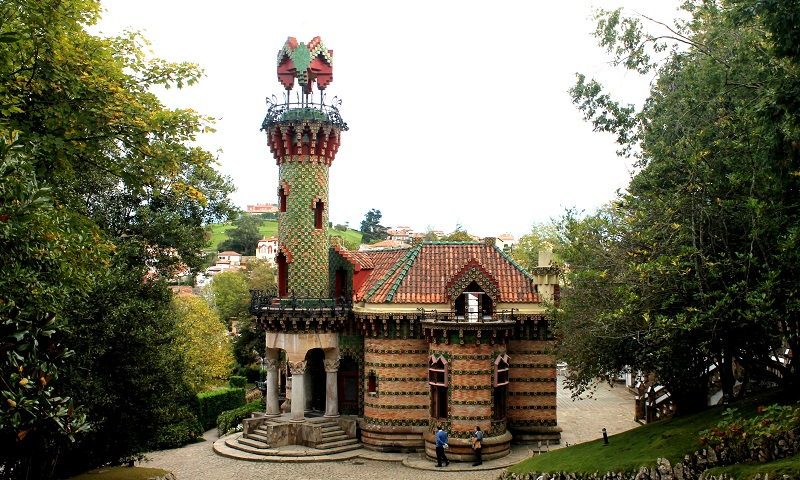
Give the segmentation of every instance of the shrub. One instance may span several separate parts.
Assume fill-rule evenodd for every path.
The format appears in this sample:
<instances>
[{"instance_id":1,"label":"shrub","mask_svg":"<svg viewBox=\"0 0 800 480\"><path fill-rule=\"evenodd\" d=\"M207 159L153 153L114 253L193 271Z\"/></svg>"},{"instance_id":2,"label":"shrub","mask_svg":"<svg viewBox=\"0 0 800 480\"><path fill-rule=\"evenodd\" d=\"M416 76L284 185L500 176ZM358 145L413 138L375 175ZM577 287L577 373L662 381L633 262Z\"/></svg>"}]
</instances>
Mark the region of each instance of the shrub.
<instances>
[{"instance_id":1,"label":"shrub","mask_svg":"<svg viewBox=\"0 0 800 480\"><path fill-rule=\"evenodd\" d=\"M236 376L243 376L247 378L247 383L254 383L260 380L261 374L260 367L256 366L248 366L244 367L239 367L236 371Z\"/></svg>"},{"instance_id":2,"label":"shrub","mask_svg":"<svg viewBox=\"0 0 800 480\"><path fill-rule=\"evenodd\" d=\"M234 375L229 378L229 384L231 388L246 388L247 382L247 377L243 376Z\"/></svg>"},{"instance_id":3,"label":"shrub","mask_svg":"<svg viewBox=\"0 0 800 480\"><path fill-rule=\"evenodd\" d=\"M197 395L197 403L198 418L204 430L212 428L216 425L216 421L219 414L227 410L232 410L245 404L245 390L241 388L226 388L207 392L203 392Z\"/></svg>"},{"instance_id":4,"label":"shrub","mask_svg":"<svg viewBox=\"0 0 800 480\"><path fill-rule=\"evenodd\" d=\"M244 419L249 417L251 413L265 410L263 401L258 400L235 409L223 412L218 416L217 421L218 435L223 436L236 428Z\"/></svg>"},{"instance_id":5,"label":"shrub","mask_svg":"<svg viewBox=\"0 0 800 480\"><path fill-rule=\"evenodd\" d=\"M172 421L157 428L156 432L152 440L152 447L155 449L161 449L176 448L184 445L194 440L203 434L203 429L196 415L187 406L178 406L170 411L163 412L169 414Z\"/></svg>"}]
</instances>

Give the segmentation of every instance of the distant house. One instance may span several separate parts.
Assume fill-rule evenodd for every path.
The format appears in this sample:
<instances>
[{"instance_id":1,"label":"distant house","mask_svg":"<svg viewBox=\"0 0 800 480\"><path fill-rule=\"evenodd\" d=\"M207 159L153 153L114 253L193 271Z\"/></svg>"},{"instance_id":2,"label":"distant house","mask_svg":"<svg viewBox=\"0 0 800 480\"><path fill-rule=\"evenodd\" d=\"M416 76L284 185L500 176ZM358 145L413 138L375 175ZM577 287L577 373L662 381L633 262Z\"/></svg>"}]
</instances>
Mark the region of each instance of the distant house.
<instances>
[{"instance_id":1,"label":"distant house","mask_svg":"<svg viewBox=\"0 0 800 480\"><path fill-rule=\"evenodd\" d=\"M278 237L270 237L259 240L256 251L256 259L263 260L270 262L274 267L275 263L275 257L278 252Z\"/></svg>"},{"instance_id":2,"label":"distant house","mask_svg":"<svg viewBox=\"0 0 800 480\"><path fill-rule=\"evenodd\" d=\"M388 239L391 240L403 242L411 244L412 240L412 237L414 234L413 230L407 226L399 226L392 229L387 230Z\"/></svg>"},{"instance_id":3,"label":"distant house","mask_svg":"<svg viewBox=\"0 0 800 480\"><path fill-rule=\"evenodd\" d=\"M508 233L504 233L496 237L496 243L497 247L504 251L512 249L513 245L517 245L517 241L513 234Z\"/></svg>"},{"instance_id":4,"label":"distant house","mask_svg":"<svg viewBox=\"0 0 800 480\"><path fill-rule=\"evenodd\" d=\"M242 256L240 253L233 251L224 251L219 253L217 259L218 259L217 264L227 261L230 266L239 266L242 260Z\"/></svg>"},{"instance_id":5,"label":"distant house","mask_svg":"<svg viewBox=\"0 0 800 480\"><path fill-rule=\"evenodd\" d=\"M260 203L262 204L248 205L247 204L246 213L251 214L278 213L279 209L277 204L267 203Z\"/></svg>"}]
</instances>

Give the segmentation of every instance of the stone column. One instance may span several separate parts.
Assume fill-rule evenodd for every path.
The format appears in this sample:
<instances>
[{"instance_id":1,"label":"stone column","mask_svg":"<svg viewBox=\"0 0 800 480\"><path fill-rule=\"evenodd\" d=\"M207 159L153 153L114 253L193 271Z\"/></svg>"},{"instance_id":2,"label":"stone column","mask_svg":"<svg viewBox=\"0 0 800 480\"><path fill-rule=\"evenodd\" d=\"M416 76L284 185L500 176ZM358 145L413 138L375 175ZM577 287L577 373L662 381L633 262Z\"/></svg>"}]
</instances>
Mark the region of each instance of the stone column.
<instances>
[{"instance_id":1,"label":"stone column","mask_svg":"<svg viewBox=\"0 0 800 480\"><path fill-rule=\"evenodd\" d=\"M278 374L277 370L278 364L278 359L269 359L265 361L267 390L266 401L266 416L277 416L281 415L278 398Z\"/></svg>"},{"instance_id":2,"label":"stone column","mask_svg":"<svg viewBox=\"0 0 800 480\"><path fill-rule=\"evenodd\" d=\"M338 388L337 375L340 361L339 357L331 360L324 360L324 363L326 375L326 404L324 417L339 417L338 404Z\"/></svg>"},{"instance_id":3,"label":"stone column","mask_svg":"<svg viewBox=\"0 0 800 480\"><path fill-rule=\"evenodd\" d=\"M306 361L300 361L298 362L287 362L292 374L292 381L293 387L292 391L291 412L291 422L305 422L304 414L305 398L304 380L307 363Z\"/></svg>"}]
</instances>

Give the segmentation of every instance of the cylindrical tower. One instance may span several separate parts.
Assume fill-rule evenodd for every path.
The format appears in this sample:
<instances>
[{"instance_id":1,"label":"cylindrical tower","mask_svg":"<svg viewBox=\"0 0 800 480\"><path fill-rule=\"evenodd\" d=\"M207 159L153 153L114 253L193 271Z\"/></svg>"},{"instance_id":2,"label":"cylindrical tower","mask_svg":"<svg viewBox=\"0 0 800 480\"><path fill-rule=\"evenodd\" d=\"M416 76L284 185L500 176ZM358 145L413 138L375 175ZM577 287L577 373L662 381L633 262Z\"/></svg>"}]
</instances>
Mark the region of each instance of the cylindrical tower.
<instances>
[{"instance_id":1,"label":"cylindrical tower","mask_svg":"<svg viewBox=\"0 0 800 480\"><path fill-rule=\"evenodd\" d=\"M328 193L328 170L338 150L341 132L347 130L347 126L339 114L336 103L326 104L324 90L332 79L332 51L325 48L318 36L306 44L298 42L291 36L278 53L278 78L285 89L285 101L279 102L275 98L267 100L269 109L261 128L267 133L269 147L279 167L278 196L279 200L278 229L279 252L277 256L279 297L329 297L329 242L327 232L329 212ZM301 88L295 95L295 102L291 96L296 81ZM315 82L319 92L315 102L313 87Z\"/></svg>"}]
</instances>

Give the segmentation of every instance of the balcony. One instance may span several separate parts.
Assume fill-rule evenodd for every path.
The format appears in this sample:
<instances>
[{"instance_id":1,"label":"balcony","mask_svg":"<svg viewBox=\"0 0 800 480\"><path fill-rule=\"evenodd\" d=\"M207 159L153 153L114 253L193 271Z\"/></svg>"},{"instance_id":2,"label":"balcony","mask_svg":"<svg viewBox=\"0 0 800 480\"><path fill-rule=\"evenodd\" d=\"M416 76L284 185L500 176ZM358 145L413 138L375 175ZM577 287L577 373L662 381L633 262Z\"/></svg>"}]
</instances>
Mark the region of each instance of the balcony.
<instances>
[{"instance_id":1,"label":"balcony","mask_svg":"<svg viewBox=\"0 0 800 480\"><path fill-rule=\"evenodd\" d=\"M291 122L310 121L316 121L330 124L342 131L346 131L350 128L342 118L337 107L342 103L335 96L332 104L324 104L324 96L320 103L315 103L311 100L292 102L278 103L274 96L267 99L268 111L262 123L262 129L269 131L273 126Z\"/></svg>"}]
</instances>

